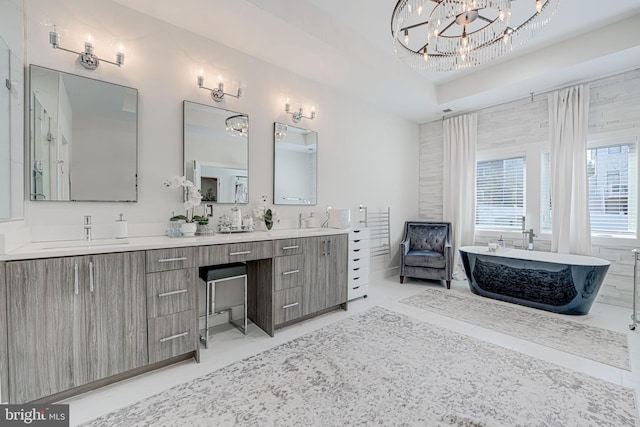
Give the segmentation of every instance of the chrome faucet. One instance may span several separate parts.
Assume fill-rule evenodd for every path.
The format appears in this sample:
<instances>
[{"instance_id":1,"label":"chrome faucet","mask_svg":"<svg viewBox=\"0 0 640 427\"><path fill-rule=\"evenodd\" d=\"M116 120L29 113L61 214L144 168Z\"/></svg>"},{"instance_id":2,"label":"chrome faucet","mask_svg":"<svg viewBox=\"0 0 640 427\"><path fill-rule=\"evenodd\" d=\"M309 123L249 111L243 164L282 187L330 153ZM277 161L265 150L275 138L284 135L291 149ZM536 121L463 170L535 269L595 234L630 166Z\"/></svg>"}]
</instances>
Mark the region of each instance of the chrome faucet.
<instances>
[{"instance_id":1,"label":"chrome faucet","mask_svg":"<svg viewBox=\"0 0 640 427\"><path fill-rule=\"evenodd\" d=\"M329 211L331 210L331 206L327 206L326 211L326 217L324 221L321 225L321 228L328 228L329 216Z\"/></svg>"},{"instance_id":2,"label":"chrome faucet","mask_svg":"<svg viewBox=\"0 0 640 427\"><path fill-rule=\"evenodd\" d=\"M84 240L89 241L93 240L92 239L91 219L91 215L88 215L84 216Z\"/></svg>"},{"instance_id":3,"label":"chrome faucet","mask_svg":"<svg viewBox=\"0 0 640 427\"><path fill-rule=\"evenodd\" d=\"M298 218L298 224L297 228L300 229L301 229L304 222L305 226L308 226L308 218L304 218L302 213L299 213Z\"/></svg>"}]
</instances>

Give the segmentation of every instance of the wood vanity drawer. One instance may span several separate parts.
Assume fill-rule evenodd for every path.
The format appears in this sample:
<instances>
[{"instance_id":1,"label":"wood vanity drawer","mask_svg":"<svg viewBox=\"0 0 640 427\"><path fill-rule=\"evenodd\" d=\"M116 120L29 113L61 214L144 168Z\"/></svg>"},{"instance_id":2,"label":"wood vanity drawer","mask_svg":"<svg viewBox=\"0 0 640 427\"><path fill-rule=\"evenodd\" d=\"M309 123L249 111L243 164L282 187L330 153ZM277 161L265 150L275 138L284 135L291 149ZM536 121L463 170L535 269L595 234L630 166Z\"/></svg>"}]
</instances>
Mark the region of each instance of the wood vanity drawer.
<instances>
[{"instance_id":1,"label":"wood vanity drawer","mask_svg":"<svg viewBox=\"0 0 640 427\"><path fill-rule=\"evenodd\" d=\"M303 272L304 260L303 255L294 255L290 256L278 257L274 259L274 287L275 291L278 291L298 286L301 286L304 280L304 270Z\"/></svg>"},{"instance_id":2,"label":"wood vanity drawer","mask_svg":"<svg viewBox=\"0 0 640 427\"><path fill-rule=\"evenodd\" d=\"M171 315L153 318L148 320L148 330L149 362L153 363L196 350L198 337L197 320L196 310L191 310Z\"/></svg>"},{"instance_id":3,"label":"wood vanity drawer","mask_svg":"<svg viewBox=\"0 0 640 427\"><path fill-rule=\"evenodd\" d=\"M198 277L198 272L197 268L191 268L146 274L147 300L147 312L149 318L164 316L185 311L196 309L196 289Z\"/></svg>"},{"instance_id":4,"label":"wood vanity drawer","mask_svg":"<svg viewBox=\"0 0 640 427\"><path fill-rule=\"evenodd\" d=\"M297 238L291 239L282 239L274 241L274 256L278 257L280 256L295 255L303 253L303 239Z\"/></svg>"},{"instance_id":5,"label":"wood vanity drawer","mask_svg":"<svg viewBox=\"0 0 640 427\"><path fill-rule=\"evenodd\" d=\"M274 324L280 324L300 317L302 313L302 286L297 287L274 292Z\"/></svg>"},{"instance_id":6,"label":"wood vanity drawer","mask_svg":"<svg viewBox=\"0 0 640 427\"><path fill-rule=\"evenodd\" d=\"M146 272L149 273L187 268L196 266L196 255L195 248L191 247L185 248L175 248L152 250L146 251Z\"/></svg>"},{"instance_id":7,"label":"wood vanity drawer","mask_svg":"<svg viewBox=\"0 0 640 427\"><path fill-rule=\"evenodd\" d=\"M199 247L198 251L198 265L203 266L225 264L236 262L241 262L269 258L273 257L273 241L259 241L257 242L252 242L229 244L206 246Z\"/></svg>"}]
</instances>

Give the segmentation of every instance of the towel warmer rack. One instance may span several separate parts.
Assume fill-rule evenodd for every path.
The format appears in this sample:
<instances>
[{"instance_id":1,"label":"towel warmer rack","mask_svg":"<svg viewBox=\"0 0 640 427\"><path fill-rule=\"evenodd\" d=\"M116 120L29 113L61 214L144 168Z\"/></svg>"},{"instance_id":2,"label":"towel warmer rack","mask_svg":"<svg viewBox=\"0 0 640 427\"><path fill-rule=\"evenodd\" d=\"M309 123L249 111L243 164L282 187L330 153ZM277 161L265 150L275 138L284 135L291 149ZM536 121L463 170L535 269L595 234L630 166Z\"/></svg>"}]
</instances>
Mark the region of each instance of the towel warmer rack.
<instances>
[{"instance_id":1,"label":"towel warmer rack","mask_svg":"<svg viewBox=\"0 0 640 427\"><path fill-rule=\"evenodd\" d=\"M637 292L637 265L640 254L636 248L632 250L634 260L633 289L633 311L631 316L632 322L629 326L630 330L635 330L638 323L639 325L637 314L637 301L638 297Z\"/></svg>"},{"instance_id":2,"label":"towel warmer rack","mask_svg":"<svg viewBox=\"0 0 640 427\"><path fill-rule=\"evenodd\" d=\"M359 211L364 214L364 219L359 220L365 227L370 229L370 256L371 258L379 256L390 255L390 207L387 207L386 211L374 212L370 212L366 206L360 205L359 207Z\"/></svg>"}]
</instances>

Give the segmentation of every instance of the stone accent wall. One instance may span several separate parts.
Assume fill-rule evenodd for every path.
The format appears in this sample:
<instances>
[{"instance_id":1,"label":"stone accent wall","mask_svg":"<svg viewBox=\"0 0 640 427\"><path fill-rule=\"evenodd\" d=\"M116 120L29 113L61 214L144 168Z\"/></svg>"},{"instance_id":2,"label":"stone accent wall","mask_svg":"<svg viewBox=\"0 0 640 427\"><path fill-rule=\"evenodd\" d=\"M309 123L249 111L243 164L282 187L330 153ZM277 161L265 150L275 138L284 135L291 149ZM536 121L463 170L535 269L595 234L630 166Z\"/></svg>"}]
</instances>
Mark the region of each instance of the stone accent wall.
<instances>
[{"instance_id":1,"label":"stone accent wall","mask_svg":"<svg viewBox=\"0 0 640 427\"><path fill-rule=\"evenodd\" d=\"M478 150L507 149L530 144L548 144L548 108L547 93L506 103L478 110ZM590 82L589 138L596 139L615 136L635 136L636 140L640 137L640 69L639 69ZM441 220L443 203L442 186L442 170L443 141L442 120L425 124L420 127L420 156L419 211L420 217L429 220ZM598 302L627 307L632 307L633 269L632 249L640 246L638 240L631 239L628 244L593 244L593 256L610 260L612 264L599 294ZM536 250L550 250L550 241L536 241ZM521 247L521 240L515 239L506 242L508 246ZM489 238L477 238L476 244L481 245L488 243Z\"/></svg>"}]
</instances>

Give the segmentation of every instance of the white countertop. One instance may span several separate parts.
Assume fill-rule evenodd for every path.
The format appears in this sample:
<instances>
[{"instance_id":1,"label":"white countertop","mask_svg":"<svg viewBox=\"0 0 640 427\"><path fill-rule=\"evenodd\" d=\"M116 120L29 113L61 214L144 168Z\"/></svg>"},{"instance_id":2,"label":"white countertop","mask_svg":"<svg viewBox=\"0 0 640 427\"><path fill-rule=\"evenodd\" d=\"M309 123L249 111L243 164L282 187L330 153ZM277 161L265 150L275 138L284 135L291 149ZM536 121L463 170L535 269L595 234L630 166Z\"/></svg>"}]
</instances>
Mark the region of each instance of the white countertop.
<instances>
[{"instance_id":1,"label":"white countertop","mask_svg":"<svg viewBox=\"0 0 640 427\"><path fill-rule=\"evenodd\" d=\"M134 251L152 249L198 246L282 239L343 234L347 234L350 229L313 228L315 229L289 229L265 231L259 231L240 233L222 233L211 236L203 236L170 238L166 236L135 237L126 239L95 239L91 241L74 240L70 241L57 241L35 242L26 245L0 256L0 261L6 261L95 254Z\"/></svg>"}]
</instances>

